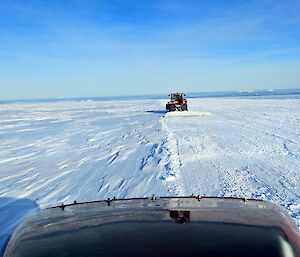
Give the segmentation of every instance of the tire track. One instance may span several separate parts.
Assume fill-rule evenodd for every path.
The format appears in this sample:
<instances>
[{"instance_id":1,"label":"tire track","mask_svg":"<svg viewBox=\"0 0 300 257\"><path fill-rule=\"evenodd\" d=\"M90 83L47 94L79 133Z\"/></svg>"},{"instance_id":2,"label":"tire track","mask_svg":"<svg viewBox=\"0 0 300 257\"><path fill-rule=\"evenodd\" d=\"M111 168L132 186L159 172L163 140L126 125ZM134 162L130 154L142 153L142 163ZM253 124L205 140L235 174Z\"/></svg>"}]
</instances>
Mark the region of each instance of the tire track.
<instances>
[{"instance_id":1,"label":"tire track","mask_svg":"<svg viewBox=\"0 0 300 257\"><path fill-rule=\"evenodd\" d=\"M299 133L287 124L280 123L280 118L273 114L273 110L269 113L264 110L264 116L257 118L259 112L248 116L246 112L241 111L234 115L225 108L219 109L217 114L210 110L214 115L210 117L170 119L165 119L166 130L177 143L177 148L171 144L167 146L174 149L169 151L181 161L181 165L176 164L176 171L180 176L178 180L185 194L195 194L215 196L224 196L256 198L270 201L283 207L295 220L300 227L300 199L299 152L300 138L296 137ZM286 119L285 122L293 122L295 119Z\"/></svg>"}]
</instances>

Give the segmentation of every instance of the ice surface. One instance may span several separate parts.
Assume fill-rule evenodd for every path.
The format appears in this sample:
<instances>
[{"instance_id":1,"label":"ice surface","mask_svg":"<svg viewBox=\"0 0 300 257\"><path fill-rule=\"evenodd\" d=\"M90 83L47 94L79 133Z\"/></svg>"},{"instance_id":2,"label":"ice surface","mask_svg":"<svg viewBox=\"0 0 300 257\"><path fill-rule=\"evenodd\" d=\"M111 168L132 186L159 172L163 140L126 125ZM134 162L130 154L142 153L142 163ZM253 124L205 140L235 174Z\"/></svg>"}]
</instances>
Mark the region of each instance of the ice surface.
<instances>
[{"instance_id":1,"label":"ice surface","mask_svg":"<svg viewBox=\"0 0 300 257\"><path fill-rule=\"evenodd\" d=\"M197 194L209 196L226 196L265 199L283 207L300 226L300 99L289 99L197 98L189 100L189 108L194 112L211 112L212 116L188 117L183 119L163 118L166 100L102 101L63 101L44 103L18 103L0 104L0 247L19 220L37 209L65 203L86 201L117 197L132 197L156 195L182 195Z\"/></svg>"},{"instance_id":2,"label":"ice surface","mask_svg":"<svg viewBox=\"0 0 300 257\"><path fill-rule=\"evenodd\" d=\"M169 112L165 114L165 117L191 117L204 116L208 116L213 115L209 112L204 112L188 111L172 111L174 112Z\"/></svg>"}]
</instances>

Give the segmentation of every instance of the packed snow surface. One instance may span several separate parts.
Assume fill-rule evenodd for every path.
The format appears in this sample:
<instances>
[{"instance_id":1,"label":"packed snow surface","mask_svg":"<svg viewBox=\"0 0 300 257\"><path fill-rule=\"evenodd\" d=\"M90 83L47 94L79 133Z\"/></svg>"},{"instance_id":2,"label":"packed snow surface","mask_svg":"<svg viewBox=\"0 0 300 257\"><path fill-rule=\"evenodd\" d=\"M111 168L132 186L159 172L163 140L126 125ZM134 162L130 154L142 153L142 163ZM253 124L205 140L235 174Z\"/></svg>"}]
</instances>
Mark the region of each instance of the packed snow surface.
<instances>
[{"instance_id":1,"label":"packed snow surface","mask_svg":"<svg viewBox=\"0 0 300 257\"><path fill-rule=\"evenodd\" d=\"M209 116L165 118L164 108L166 100L104 101L63 101L44 103L14 103L0 104L0 247L19 221L36 210L65 203L78 202L111 198L138 197L156 195L166 196L198 194L204 196L226 196L265 199L283 207L300 226L300 99L286 99L206 98L189 100L189 108L194 112L210 112Z\"/></svg>"},{"instance_id":2,"label":"packed snow surface","mask_svg":"<svg viewBox=\"0 0 300 257\"><path fill-rule=\"evenodd\" d=\"M187 111L172 111L174 112L169 112L165 114L165 117L189 117L204 116L208 116L213 115L209 112L203 112Z\"/></svg>"}]
</instances>

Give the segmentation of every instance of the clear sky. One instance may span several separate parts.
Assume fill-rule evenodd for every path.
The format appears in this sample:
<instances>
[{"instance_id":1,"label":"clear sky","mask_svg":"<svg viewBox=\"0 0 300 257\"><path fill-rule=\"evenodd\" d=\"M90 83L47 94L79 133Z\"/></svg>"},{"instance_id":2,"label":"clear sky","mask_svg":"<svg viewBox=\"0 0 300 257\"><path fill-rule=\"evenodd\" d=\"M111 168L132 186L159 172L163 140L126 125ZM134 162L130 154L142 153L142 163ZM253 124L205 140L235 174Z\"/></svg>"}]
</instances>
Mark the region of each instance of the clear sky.
<instances>
[{"instance_id":1,"label":"clear sky","mask_svg":"<svg viewBox=\"0 0 300 257\"><path fill-rule=\"evenodd\" d=\"M10 99L103 96L168 93L172 91L192 92L289 88L300 88L300 0L127 0L0 0L0 99Z\"/></svg>"}]
</instances>

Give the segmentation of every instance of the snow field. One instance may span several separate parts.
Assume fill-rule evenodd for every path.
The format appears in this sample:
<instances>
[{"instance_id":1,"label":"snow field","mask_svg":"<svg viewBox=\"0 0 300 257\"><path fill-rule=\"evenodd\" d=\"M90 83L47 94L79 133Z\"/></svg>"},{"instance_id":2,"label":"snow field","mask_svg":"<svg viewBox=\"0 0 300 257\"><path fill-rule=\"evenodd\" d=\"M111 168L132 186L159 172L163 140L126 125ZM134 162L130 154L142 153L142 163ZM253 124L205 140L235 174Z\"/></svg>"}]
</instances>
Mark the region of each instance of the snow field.
<instances>
[{"instance_id":1,"label":"snow field","mask_svg":"<svg viewBox=\"0 0 300 257\"><path fill-rule=\"evenodd\" d=\"M228 196L264 199L282 206L300 227L300 99L291 99L204 98L206 99L189 99L189 109L194 112L211 112L211 116L164 118L164 107L166 100L104 101L65 101L49 103L0 104L0 248L15 225L27 215L39 208L44 208L65 203L97 200L115 197L138 197L155 195L182 195L199 194L203 196Z\"/></svg>"}]
</instances>

